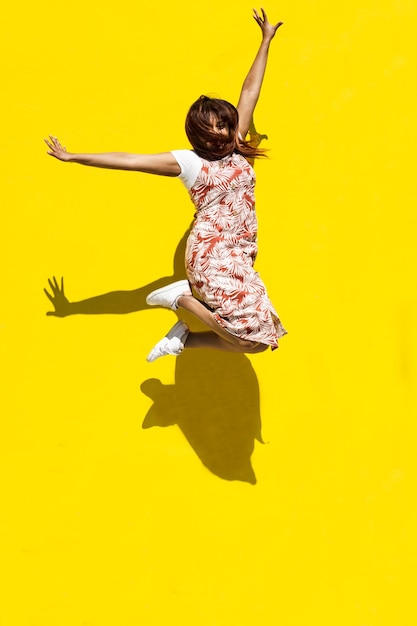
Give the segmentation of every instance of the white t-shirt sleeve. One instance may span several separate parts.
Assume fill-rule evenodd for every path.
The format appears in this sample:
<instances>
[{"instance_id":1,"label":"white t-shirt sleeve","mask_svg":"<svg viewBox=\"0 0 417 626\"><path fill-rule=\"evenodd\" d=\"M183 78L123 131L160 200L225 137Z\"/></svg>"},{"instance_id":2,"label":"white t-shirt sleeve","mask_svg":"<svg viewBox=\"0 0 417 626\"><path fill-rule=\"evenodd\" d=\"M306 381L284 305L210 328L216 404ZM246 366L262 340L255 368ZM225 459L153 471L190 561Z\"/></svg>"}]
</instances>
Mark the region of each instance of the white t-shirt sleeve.
<instances>
[{"instance_id":1,"label":"white t-shirt sleeve","mask_svg":"<svg viewBox=\"0 0 417 626\"><path fill-rule=\"evenodd\" d=\"M202 167L202 161L194 151L190 150L175 150L171 152L181 168L181 171L178 177L183 183L188 190L193 186Z\"/></svg>"}]
</instances>

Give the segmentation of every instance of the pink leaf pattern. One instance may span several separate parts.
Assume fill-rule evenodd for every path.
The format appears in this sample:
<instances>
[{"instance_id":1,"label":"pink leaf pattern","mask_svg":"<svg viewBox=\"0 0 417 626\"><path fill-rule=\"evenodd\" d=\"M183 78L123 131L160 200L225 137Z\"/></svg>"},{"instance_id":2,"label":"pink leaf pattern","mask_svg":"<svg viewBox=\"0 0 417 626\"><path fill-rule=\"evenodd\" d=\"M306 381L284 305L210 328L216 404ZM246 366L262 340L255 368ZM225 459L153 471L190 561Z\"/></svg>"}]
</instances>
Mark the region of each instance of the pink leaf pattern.
<instances>
[{"instance_id":1,"label":"pink leaf pattern","mask_svg":"<svg viewBox=\"0 0 417 626\"><path fill-rule=\"evenodd\" d=\"M257 222L254 197L255 177L254 170L244 157L238 154L234 154L217 161L202 160L202 168L189 193L196 209L195 220L187 243L186 258L186 267L188 278L196 294L212 311L217 322L230 333L241 338L269 345L274 349L278 347L278 339L286 333L273 306L268 297L264 284L253 267L257 252Z\"/></svg>"}]
</instances>

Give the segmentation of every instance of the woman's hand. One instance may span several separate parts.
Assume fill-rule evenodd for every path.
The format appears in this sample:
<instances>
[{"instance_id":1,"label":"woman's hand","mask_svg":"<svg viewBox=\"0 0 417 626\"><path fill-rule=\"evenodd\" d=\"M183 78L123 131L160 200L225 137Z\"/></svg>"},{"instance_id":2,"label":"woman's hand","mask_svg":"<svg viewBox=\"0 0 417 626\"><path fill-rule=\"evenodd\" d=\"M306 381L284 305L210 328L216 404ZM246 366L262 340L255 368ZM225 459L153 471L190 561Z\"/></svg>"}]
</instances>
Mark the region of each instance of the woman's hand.
<instances>
[{"instance_id":1,"label":"woman's hand","mask_svg":"<svg viewBox=\"0 0 417 626\"><path fill-rule=\"evenodd\" d=\"M243 83L239 101L237 107L239 115L239 133L245 138L253 120L253 113L257 103L260 93L267 62L269 50L269 45L279 27L284 23L279 21L276 25L271 25L263 8L261 9L262 18L254 8L254 18L262 30L262 40L257 53L248 73Z\"/></svg>"},{"instance_id":2,"label":"woman's hand","mask_svg":"<svg viewBox=\"0 0 417 626\"><path fill-rule=\"evenodd\" d=\"M273 25L269 22L266 14L263 8L261 8L262 18L255 9L253 9L254 13L253 17L260 27L262 31L263 40L271 41L275 35L277 30L284 23L281 21L277 23L278 24Z\"/></svg>"},{"instance_id":3,"label":"woman's hand","mask_svg":"<svg viewBox=\"0 0 417 626\"><path fill-rule=\"evenodd\" d=\"M49 140L45 139L45 143L46 143L49 149L47 153L52 156L62 161L66 162L70 160L70 153L68 153L65 147L60 144L59 140L55 137L49 135Z\"/></svg>"}]
</instances>

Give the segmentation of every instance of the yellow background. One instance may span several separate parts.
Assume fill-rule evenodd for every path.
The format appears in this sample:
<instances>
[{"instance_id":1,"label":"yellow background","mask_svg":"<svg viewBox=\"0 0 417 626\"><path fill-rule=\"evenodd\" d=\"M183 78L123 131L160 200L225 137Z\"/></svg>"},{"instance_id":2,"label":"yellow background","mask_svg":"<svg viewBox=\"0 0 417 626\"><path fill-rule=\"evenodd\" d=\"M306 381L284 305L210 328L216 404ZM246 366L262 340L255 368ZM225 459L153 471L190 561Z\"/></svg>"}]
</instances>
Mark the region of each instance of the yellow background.
<instances>
[{"instance_id":1,"label":"yellow background","mask_svg":"<svg viewBox=\"0 0 417 626\"><path fill-rule=\"evenodd\" d=\"M0 622L6 626L120 626L179 624L183 626L410 626L415 624L416 531L415 488L416 345L417 340L415 164L416 128L416 7L411 0L355 0L349 3L290 1L265 6L272 19L286 22L273 42L267 76L255 120L259 132L268 134L269 159L257 163L257 206L260 225L258 269L289 333L278 350L249 358L201 352L147 364L146 352L176 320L168 310L141 310L128 315L76 315L62 319L44 315L51 307L43 292L48 276L64 276L70 301L119 290L131 292L173 274L174 254L194 211L181 184L175 180L61 164L47 156L42 137L55 133L70 150L155 152L188 146L182 126L189 104L203 92L235 101L260 37L248 2L80 2L9 3L2 11L1 256L1 570Z\"/></svg>"}]
</instances>

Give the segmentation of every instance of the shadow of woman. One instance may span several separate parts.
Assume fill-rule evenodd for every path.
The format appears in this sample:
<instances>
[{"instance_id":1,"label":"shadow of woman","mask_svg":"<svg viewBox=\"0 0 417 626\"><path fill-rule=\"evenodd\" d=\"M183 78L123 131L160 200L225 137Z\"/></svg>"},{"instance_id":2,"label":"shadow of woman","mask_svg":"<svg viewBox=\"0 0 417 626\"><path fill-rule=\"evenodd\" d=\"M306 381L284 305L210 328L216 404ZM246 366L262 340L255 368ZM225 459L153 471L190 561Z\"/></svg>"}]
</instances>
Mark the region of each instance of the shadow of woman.
<instances>
[{"instance_id":1,"label":"shadow of woman","mask_svg":"<svg viewBox=\"0 0 417 626\"><path fill-rule=\"evenodd\" d=\"M248 358L242 354L212 351L186 350L176 360L175 385L163 385L159 379L147 379L141 386L143 393L153 400L153 404L149 410L142 425L144 429L157 426L162 427L177 425L205 467L222 479L243 481L252 484L256 484L256 478L251 462L255 439L262 443L259 398L259 388L255 372Z\"/></svg>"},{"instance_id":2,"label":"shadow of woman","mask_svg":"<svg viewBox=\"0 0 417 626\"><path fill-rule=\"evenodd\" d=\"M237 480L256 485L256 478L251 462L251 458L256 440L262 443L259 398L259 387L256 375L249 359L243 354L191 349L183 352L176 360L175 385L163 385L159 379L148 379L141 384L141 391L154 401L144 420L143 429L177 425L203 464L214 474L226 480ZM174 257L173 274L131 291L114 291L71 303L65 295L63 278L59 286L57 279L49 280L50 291L43 290L55 309L46 315L61 317L77 314L125 314L150 308L146 303L146 296L154 290L185 277L184 263L186 242L190 231L191 225L184 234L177 247ZM192 325L193 330L202 330L203 326L186 312L181 311L181 318ZM252 123L251 131L258 145L266 135L258 135Z\"/></svg>"},{"instance_id":3,"label":"shadow of woman","mask_svg":"<svg viewBox=\"0 0 417 626\"><path fill-rule=\"evenodd\" d=\"M244 354L206 350L190 349L183 352L176 360L174 385L164 385L160 380L151 378L142 383L141 391L154 401L143 422L143 429L159 426L164 427L177 424L203 464L214 474L226 480L239 480L255 485L256 479L251 462L255 439L262 443L258 380L250 361ZM60 287L55 279L49 283L52 294L44 290L55 309L46 314L61 317L77 314L125 314L151 308L146 303L146 297L149 292L173 281L183 279L185 274L184 265L185 246L190 229L189 227L178 244L174 257L173 274L131 291L113 291L76 302L70 302L65 295L62 282ZM196 330L202 330L203 326L186 312L181 311L181 317Z\"/></svg>"}]
</instances>

